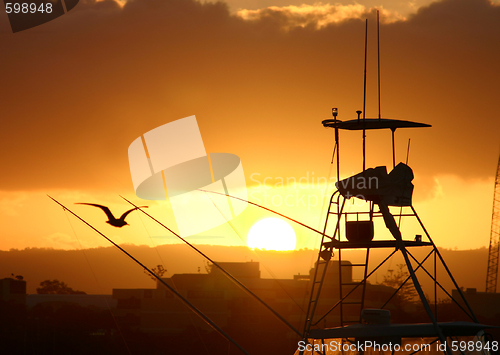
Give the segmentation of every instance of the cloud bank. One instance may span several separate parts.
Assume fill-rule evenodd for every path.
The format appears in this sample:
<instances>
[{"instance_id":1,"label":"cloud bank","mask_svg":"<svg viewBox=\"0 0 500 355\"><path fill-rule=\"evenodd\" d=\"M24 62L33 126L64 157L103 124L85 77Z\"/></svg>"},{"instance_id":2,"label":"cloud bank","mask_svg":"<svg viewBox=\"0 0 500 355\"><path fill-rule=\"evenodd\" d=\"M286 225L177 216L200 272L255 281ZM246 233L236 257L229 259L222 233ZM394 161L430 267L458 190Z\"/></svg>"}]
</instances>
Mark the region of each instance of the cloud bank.
<instances>
[{"instance_id":1,"label":"cloud bank","mask_svg":"<svg viewBox=\"0 0 500 355\"><path fill-rule=\"evenodd\" d=\"M269 176L300 176L330 162L332 132L321 128L320 121L330 116L331 107L339 106L341 119L351 119L362 105L364 16L369 18L368 117L376 114L376 71L373 10L359 5L328 5L275 7L231 15L225 3L203 4L188 0L133 0L121 7L112 1L83 1L69 14L47 24L16 34L11 34L5 15L0 18L2 125L0 140L3 173L0 182L4 190L23 190L49 188L68 188L131 189L126 152L129 144L140 134L172 120L196 114L207 150L232 152L242 157L247 174L258 171ZM398 160L403 160L408 137L412 137L411 163L421 178L435 174L450 174L482 179L492 175L498 156L500 121L496 115L499 110L500 9L486 0L442 0L422 9L404 21L386 13L381 27L382 69L382 111L384 116L430 123L433 129L397 132ZM387 137L373 133L368 140L368 164L390 163L390 143ZM360 147L358 135L345 134L345 174L358 171Z\"/></svg>"},{"instance_id":2,"label":"cloud bank","mask_svg":"<svg viewBox=\"0 0 500 355\"><path fill-rule=\"evenodd\" d=\"M348 5L336 4L333 5L329 4L318 3L313 5L307 5L305 4L298 6L293 5L281 7L273 6L257 10L248 10L244 9L237 11L237 15L245 20L256 21L267 19L281 22L284 29L289 30L295 27L306 27L310 26L316 29L320 29L332 24L338 24L345 21L353 19L364 19L375 9L368 9L364 6L360 4L352 4ZM400 14L382 9L379 9L382 23L389 23L406 20Z\"/></svg>"}]
</instances>

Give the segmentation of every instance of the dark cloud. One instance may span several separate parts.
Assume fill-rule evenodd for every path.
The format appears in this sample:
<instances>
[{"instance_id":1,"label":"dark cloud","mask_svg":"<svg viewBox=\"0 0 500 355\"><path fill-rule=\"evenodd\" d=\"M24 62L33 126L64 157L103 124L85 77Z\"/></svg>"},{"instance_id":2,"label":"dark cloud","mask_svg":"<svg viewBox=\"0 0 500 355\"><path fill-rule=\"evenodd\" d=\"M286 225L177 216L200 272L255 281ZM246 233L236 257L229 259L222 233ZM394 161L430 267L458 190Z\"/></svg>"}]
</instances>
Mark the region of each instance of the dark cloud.
<instances>
[{"instance_id":1,"label":"dark cloud","mask_svg":"<svg viewBox=\"0 0 500 355\"><path fill-rule=\"evenodd\" d=\"M68 14L47 24L16 34L11 34L5 15L0 20L2 62L0 87L2 124L0 135L3 173L0 179L3 189L76 188L89 187L131 189L127 158L127 146L139 135L164 123L193 114L197 115L207 150L236 153L241 157L246 172L274 176L299 175L324 168L331 153L331 133L320 126L321 120L327 118L332 106L339 106L342 119L353 118L362 104L363 20L351 19L318 29L314 26L293 27L285 12L253 21L246 21L230 14L225 3L206 4L185 0L130 0L123 9L110 1L98 2L84 1ZM484 178L493 174L498 155L500 122L495 114L499 111L500 9L484 0L444 0L422 9L408 20L382 25L382 111L385 116L431 123L433 128L420 131L397 132L399 160L403 160L408 135L412 137L411 163L421 176L436 174L457 174L467 177ZM368 115L376 115L376 92L375 31L373 10L370 16L370 46ZM383 163L390 163L389 136L377 133L369 136L368 164L379 164L378 155L383 152ZM357 134L346 134L343 147L346 173L359 170L359 143Z\"/></svg>"}]
</instances>

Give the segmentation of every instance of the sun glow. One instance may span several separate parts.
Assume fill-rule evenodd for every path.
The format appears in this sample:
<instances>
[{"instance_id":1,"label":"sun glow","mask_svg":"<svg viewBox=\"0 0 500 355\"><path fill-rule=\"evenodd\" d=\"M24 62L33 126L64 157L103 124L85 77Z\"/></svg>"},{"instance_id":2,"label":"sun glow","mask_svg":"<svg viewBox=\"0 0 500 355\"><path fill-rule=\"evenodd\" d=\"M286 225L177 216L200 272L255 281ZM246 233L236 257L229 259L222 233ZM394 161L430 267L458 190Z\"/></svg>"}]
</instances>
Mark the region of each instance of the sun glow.
<instances>
[{"instance_id":1,"label":"sun glow","mask_svg":"<svg viewBox=\"0 0 500 355\"><path fill-rule=\"evenodd\" d=\"M294 250L296 245L296 237L293 228L286 222L277 218L265 218L255 223L250 229L247 236L247 243L248 247L252 248L283 251L290 250Z\"/></svg>"}]
</instances>

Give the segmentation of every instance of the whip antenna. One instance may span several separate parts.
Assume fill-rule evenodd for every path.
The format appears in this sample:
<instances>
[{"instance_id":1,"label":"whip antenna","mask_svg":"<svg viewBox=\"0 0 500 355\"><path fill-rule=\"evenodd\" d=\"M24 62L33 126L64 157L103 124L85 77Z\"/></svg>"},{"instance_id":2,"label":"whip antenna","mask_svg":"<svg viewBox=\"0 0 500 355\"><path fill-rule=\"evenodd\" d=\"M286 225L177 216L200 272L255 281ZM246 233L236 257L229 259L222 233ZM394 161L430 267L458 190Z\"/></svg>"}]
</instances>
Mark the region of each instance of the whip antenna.
<instances>
[{"instance_id":1,"label":"whip antenna","mask_svg":"<svg viewBox=\"0 0 500 355\"><path fill-rule=\"evenodd\" d=\"M365 46L364 67L364 87L363 108L363 130L362 134L363 142L363 171L365 171L365 136L366 138L365 129L365 114L366 108L365 110L366 104L366 90L367 68L367 37L368 19L366 19L365 22Z\"/></svg>"},{"instance_id":2,"label":"whip antenna","mask_svg":"<svg viewBox=\"0 0 500 355\"><path fill-rule=\"evenodd\" d=\"M380 79L380 39L379 26L380 28L379 21L379 10L377 10L377 41L378 49L377 47L378 55L378 115L379 121L381 118L381 98Z\"/></svg>"}]
</instances>

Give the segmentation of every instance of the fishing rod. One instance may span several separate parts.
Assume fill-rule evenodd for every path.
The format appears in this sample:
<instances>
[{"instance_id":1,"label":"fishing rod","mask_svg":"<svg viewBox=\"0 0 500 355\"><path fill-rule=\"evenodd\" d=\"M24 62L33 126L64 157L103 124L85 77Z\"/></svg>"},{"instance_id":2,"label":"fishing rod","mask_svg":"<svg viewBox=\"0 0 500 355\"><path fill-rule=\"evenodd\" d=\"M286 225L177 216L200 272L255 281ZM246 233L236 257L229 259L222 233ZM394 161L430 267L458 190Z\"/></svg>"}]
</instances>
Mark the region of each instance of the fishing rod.
<instances>
[{"instance_id":1,"label":"fishing rod","mask_svg":"<svg viewBox=\"0 0 500 355\"><path fill-rule=\"evenodd\" d=\"M323 235L324 233L292 218L287 216L268 208L253 202L234 196L227 194L214 191L199 189L197 190L200 191L207 193L211 193L225 196L231 198L239 200L255 206L261 208L278 215L293 222L319 234Z\"/></svg>"},{"instance_id":2,"label":"fishing rod","mask_svg":"<svg viewBox=\"0 0 500 355\"><path fill-rule=\"evenodd\" d=\"M249 355L238 343L227 334L209 318L202 312L192 304L185 298L158 276L156 274L128 252L113 241L82 218L58 201L49 195L46 195L51 199L59 205L65 210L69 212L77 218L96 232L107 240L144 269L152 275L161 283L172 293L176 296L187 306L202 319L216 331L227 340L234 344L243 354Z\"/></svg>"},{"instance_id":3,"label":"fishing rod","mask_svg":"<svg viewBox=\"0 0 500 355\"><path fill-rule=\"evenodd\" d=\"M243 290L253 297L276 316L280 320L299 336L303 335L292 325L264 301L223 268L218 263L214 261L200 250L165 225L161 222L146 212L141 208L130 201L124 197L120 195L120 197L133 206L142 212L147 216L166 229L194 250L201 255L207 260L220 269L221 272L223 273L238 286Z\"/></svg>"}]
</instances>

